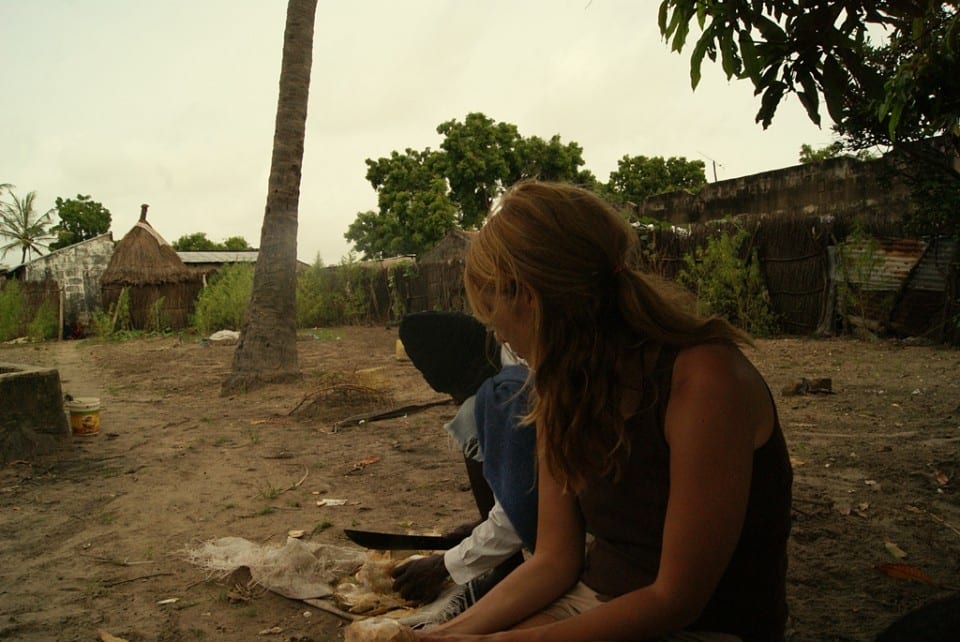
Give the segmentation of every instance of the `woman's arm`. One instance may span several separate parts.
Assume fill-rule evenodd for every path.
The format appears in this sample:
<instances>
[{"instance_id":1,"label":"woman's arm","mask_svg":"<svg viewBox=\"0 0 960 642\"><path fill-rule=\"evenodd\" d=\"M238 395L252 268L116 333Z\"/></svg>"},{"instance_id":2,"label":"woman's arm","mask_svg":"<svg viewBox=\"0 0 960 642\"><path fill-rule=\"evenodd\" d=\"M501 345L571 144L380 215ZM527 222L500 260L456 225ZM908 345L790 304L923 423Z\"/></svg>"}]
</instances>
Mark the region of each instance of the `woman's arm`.
<instances>
[{"instance_id":1,"label":"woman's arm","mask_svg":"<svg viewBox=\"0 0 960 642\"><path fill-rule=\"evenodd\" d=\"M443 640L447 633L486 633L505 630L519 623L551 603L574 585L582 569L584 549L584 533L582 521L573 495L564 493L542 463L539 467L538 529L535 553L472 607L449 622L421 633L421 640ZM530 636L523 636L522 640L530 640Z\"/></svg>"}]
</instances>

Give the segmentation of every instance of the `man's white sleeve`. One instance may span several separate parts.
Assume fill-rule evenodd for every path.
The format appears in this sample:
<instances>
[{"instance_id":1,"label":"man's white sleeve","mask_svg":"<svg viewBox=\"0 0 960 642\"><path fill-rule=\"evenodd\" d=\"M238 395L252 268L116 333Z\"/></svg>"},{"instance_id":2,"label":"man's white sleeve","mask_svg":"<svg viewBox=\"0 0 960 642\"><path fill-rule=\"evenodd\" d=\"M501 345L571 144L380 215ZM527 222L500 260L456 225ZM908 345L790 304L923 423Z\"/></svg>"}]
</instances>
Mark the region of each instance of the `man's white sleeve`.
<instances>
[{"instance_id":1,"label":"man's white sleeve","mask_svg":"<svg viewBox=\"0 0 960 642\"><path fill-rule=\"evenodd\" d=\"M444 555L444 563L453 581L462 585L494 568L501 562L507 559L523 547L522 540L517 534L499 502L495 502L486 520L475 527L471 534L455 547L448 550Z\"/></svg>"}]
</instances>

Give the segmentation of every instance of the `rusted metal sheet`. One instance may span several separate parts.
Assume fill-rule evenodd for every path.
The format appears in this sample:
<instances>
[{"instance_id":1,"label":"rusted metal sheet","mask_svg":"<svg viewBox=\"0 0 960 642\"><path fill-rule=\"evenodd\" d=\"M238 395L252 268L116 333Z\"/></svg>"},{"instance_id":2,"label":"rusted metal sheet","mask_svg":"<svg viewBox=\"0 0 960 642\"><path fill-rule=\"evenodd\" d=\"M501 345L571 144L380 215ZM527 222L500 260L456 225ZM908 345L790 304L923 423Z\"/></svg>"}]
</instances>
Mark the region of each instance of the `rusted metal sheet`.
<instances>
[{"instance_id":1,"label":"rusted metal sheet","mask_svg":"<svg viewBox=\"0 0 960 642\"><path fill-rule=\"evenodd\" d=\"M859 287L862 291L896 291L900 290L922 258L927 248L927 243L921 240L903 239L872 239L848 241L841 244L839 260L836 266L838 273L833 276L837 279Z\"/></svg>"},{"instance_id":2,"label":"rusted metal sheet","mask_svg":"<svg viewBox=\"0 0 960 642\"><path fill-rule=\"evenodd\" d=\"M931 243L911 276L907 287L912 290L916 290L932 292L946 292L947 288L948 278L951 272L951 263L956 270L958 243L953 239L943 238Z\"/></svg>"}]
</instances>

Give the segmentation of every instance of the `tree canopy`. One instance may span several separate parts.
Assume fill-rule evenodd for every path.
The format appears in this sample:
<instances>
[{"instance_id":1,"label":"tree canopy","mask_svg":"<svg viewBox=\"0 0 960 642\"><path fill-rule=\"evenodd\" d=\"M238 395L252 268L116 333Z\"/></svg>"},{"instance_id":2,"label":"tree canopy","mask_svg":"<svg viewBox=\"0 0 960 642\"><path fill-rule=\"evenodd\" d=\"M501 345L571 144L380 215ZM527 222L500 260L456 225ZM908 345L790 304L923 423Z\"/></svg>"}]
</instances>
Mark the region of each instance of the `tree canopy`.
<instances>
[{"instance_id":1,"label":"tree canopy","mask_svg":"<svg viewBox=\"0 0 960 642\"><path fill-rule=\"evenodd\" d=\"M97 236L109 232L111 221L111 212L99 202L92 200L90 195L79 195L75 198L64 199L58 196L55 202L55 209L60 221L50 229L56 236L56 240L48 246L52 250L62 248Z\"/></svg>"},{"instance_id":2,"label":"tree canopy","mask_svg":"<svg viewBox=\"0 0 960 642\"><path fill-rule=\"evenodd\" d=\"M838 140L821 148L817 149L808 144L802 144L799 156L799 163L804 164L815 163L830 159L847 157L859 160L869 160L876 157L868 149L860 150L855 153L850 153L847 149L843 142Z\"/></svg>"},{"instance_id":3,"label":"tree canopy","mask_svg":"<svg viewBox=\"0 0 960 642\"><path fill-rule=\"evenodd\" d=\"M515 125L495 121L481 113L469 113L463 121L451 120L440 124L436 131L444 136L439 149L393 151L390 156L367 161L367 179L378 193L378 210L359 213L344 235L365 258L420 254L433 246L451 229L478 229L501 191L517 181L530 178L577 183L594 189L615 203L637 202L650 195L678 189L695 189L705 183L703 163L678 157L668 159L624 156L606 184L600 183L590 171L584 169L583 148L575 142L563 142L558 134L547 140L536 136L524 137Z\"/></svg>"},{"instance_id":4,"label":"tree canopy","mask_svg":"<svg viewBox=\"0 0 960 642\"><path fill-rule=\"evenodd\" d=\"M187 235L183 235L171 244L174 250L179 251L237 251L250 250L254 249L249 244L243 236L235 236L225 239L221 244L210 240L204 232L198 232Z\"/></svg>"},{"instance_id":5,"label":"tree canopy","mask_svg":"<svg viewBox=\"0 0 960 642\"><path fill-rule=\"evenodd\" d=\"M623 203L639 203L645 198L661 193L682 190L695 191L706 184L705 165L702 161L690 161L681 157L672 157L668 158L624 155L618 162L618 169L611 172L609 181L606 187L613 200Z\"/></svg>"},{"instance_id":6,"label":"tree canopy","mask_svg":"<svg viewBox=\"0 0 960 642\"><path fill-rule=\"evenodd\" d=\"M575 143L562 143L558 135L547 141L535 136L524 139L515 125L497 122L480 113L470 113L463 121L451 120L440 124L436 131L444 136L438 151L428 148L420 151L411 149L375 160L367 159L367 179L378 193L378 210L359 213L344 235L367 259L421 253L431 247L452 228L477 229L497 195L507 186L524 178L586 182L593 181L592 174L580 169L584 162L580 146Z\"/></svg>"},{"instance_id":7,"label":"tree canopy","mask_svg":"<svg viewBox=\"0 0 960 642\"><path fill-rule=\"evenodd\" d=\"M762 101L756 119L767 128L785 94L795 93L813 122L820 125L820 95L824 97L828 112L835 123L842 123L851 108L865 107L886 129L891 140L917 126L924 137L957 129L960 43L960 25L957 18L958 2L865 0L733 0L722 2L703 0L664 0L660 5L659 30L678 53L685 47L691 24L695 19L701 31L691 53L691 83L694 88L700 83L702 59L719 60L727 77L749 78ZM888 42L878 47L871 43L870 34L886 33ZM854 107L855 98L867 101Z\"/></svg>"}]
</instances>

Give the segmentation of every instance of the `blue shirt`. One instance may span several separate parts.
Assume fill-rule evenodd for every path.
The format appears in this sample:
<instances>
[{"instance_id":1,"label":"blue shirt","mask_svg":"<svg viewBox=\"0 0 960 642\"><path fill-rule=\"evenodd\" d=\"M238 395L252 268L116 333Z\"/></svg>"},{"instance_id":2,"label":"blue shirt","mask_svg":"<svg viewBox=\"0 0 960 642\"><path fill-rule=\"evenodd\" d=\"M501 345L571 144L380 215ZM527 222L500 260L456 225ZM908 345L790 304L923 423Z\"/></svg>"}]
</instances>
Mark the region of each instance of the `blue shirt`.
<instances>
[{"instance_id":1,"label":"blue shirt","mask_svg":"<svg viewBox=\"0 0 960 642\"><path fill-rule=\"evenodd\" d=\"M535 428L531 425L521 425L520 420L527 412L527 391L522 388L528 372L522 365L505 366L500 372L484 381L476 393L474 413L479 444L483 457L483 474L510 521L526 547L532 551L536 540L537 516L537 488L535 470Z\"/></svg>"}]
</instances>

